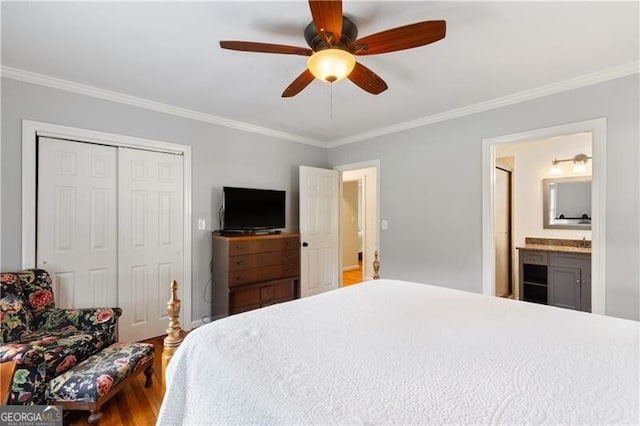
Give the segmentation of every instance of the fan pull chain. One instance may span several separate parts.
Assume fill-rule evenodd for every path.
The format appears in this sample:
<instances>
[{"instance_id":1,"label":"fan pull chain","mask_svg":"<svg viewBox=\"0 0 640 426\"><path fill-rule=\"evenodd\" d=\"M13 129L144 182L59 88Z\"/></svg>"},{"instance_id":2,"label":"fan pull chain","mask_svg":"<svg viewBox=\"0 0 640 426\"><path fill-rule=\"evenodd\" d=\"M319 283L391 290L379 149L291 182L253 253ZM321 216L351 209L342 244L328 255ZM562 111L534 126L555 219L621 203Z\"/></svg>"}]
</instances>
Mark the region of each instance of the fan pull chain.
<instances>
[{"instance_id":1,"label":"fan pull chain","mask_svg":"<svg viewBox=\"0 0 640 426\"><path fill-rule=\"evenodd\" d=\"M330 83L330 119L334 118L333 117L333 92L332 94L333 83Z\"/></svg>"}]
</instances>

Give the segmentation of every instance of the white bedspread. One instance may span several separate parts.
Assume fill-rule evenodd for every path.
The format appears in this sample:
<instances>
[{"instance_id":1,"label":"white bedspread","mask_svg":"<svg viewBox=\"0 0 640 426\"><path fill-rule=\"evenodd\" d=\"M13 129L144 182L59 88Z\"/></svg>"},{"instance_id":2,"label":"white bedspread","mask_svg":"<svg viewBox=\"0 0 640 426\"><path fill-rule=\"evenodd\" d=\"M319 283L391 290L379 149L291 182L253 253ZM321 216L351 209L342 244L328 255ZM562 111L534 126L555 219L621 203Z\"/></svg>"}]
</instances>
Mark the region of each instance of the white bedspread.
<instances>
[{"instance_id":1,"label":"white bedspread","mask_svg":"<svg viewBox=\"0 0 640 426\"><path fill-rule=\"evenodd\" d=\"M609 317L491 297L420 284L388 280L378 280L222 319L190 332L170 363L166 393L157 423L162 424L451 424L540 424L639 424L639 323Z\"/></svg>"}]
</instances>

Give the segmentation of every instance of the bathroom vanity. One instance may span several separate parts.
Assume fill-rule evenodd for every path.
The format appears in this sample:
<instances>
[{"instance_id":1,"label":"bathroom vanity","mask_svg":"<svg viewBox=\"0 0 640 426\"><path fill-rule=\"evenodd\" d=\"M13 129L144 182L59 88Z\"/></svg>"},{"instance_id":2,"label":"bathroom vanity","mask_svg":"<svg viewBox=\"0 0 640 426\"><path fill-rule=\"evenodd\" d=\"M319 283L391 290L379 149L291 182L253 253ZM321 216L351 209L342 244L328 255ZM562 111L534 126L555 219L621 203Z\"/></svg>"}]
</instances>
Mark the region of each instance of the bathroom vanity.
<instances>
[{"instance_id":1,"label":"bathroom vanity","mask_svg":"<svg viewBox=\"0 0 640 426\"><path fill-rule=\"evenodd\" d=\"M582 311L591 312L591 242L583 240L550 239L542 238L525 238L525 245L518 247L519 253L519 267L520 299L525 301L544 304Z\"/></svg>"}]
</instances>

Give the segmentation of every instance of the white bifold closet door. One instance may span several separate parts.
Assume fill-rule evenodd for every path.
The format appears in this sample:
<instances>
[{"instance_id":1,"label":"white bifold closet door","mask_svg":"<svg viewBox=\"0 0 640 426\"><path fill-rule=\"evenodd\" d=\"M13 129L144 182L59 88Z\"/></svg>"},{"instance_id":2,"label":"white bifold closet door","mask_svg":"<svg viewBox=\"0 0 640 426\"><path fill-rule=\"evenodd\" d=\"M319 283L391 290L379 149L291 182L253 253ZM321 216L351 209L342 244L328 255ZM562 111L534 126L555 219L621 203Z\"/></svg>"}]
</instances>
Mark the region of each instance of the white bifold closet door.
<instances>
[{"instance_id":1,"label":"white bifold closet door","mask_svg":"<svg viewBox=\"0 0 640 426\"><path fill-rule=\"evenodd\" d=\"M54 279L54 289L58 307L122 307L123 314L119 322L119 341L137 341L164 334L168 324L166 309L169 282L174 279L182 282L183 272L183 161L180 155L39 137L38 167L37 265L49 271Z\"/></svg>"},{"instance_id":2,"label":"white bifold closet door","mask_svg":"<svg viewBox=\"0 0 640 426\"><path fill-rule=\"evenodd\" d=\"M135 341L164 334L169 324L166 307L171 279L182 281L183 203L183 163L182 156L133 149L119 148L119 186L118 190L119 208L119 273L118 283L119 305L124 311L120 321L120 340Z\"/></svg>"},{"instance_id":3,"label":"white bifold closet door","mask_svg":"<svg viewBox=\"0 0 640 426\"><path fill-rule=\"evenodd\" d=\"M117 213L116 209L117 191L117 149L113 147L39 137L38 146L37 230L36 265L52 275L57 306L62 308L85 307L111 307L117 305Z\"/></svg>"}]
</instances>

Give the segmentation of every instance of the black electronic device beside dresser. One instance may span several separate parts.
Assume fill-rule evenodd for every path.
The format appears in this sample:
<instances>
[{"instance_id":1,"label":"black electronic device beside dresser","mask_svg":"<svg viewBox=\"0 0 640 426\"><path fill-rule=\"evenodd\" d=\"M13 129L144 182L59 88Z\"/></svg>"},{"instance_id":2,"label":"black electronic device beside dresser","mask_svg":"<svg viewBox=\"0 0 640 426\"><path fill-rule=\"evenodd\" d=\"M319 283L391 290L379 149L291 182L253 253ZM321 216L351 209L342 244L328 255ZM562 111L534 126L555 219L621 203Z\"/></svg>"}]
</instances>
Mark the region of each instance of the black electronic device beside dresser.
<instances>
[{"instance_id":1,"label":"black electronic device beside dresser","mask_svg":"<svg viewBox=\"0 0 640 426\"><path fill-rule=\"evenodd\" d=\"M279 234L230 236L212 234L212 275L213 317L217 318L251 310L300 297L300 239L297 233L281 233Z\"/></svg>"}]
</instances>

